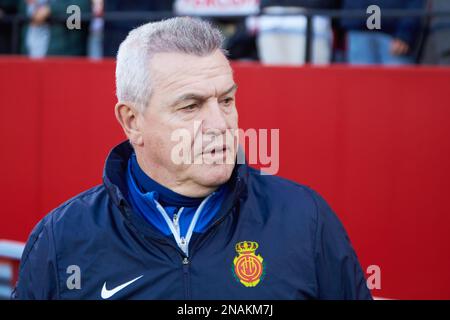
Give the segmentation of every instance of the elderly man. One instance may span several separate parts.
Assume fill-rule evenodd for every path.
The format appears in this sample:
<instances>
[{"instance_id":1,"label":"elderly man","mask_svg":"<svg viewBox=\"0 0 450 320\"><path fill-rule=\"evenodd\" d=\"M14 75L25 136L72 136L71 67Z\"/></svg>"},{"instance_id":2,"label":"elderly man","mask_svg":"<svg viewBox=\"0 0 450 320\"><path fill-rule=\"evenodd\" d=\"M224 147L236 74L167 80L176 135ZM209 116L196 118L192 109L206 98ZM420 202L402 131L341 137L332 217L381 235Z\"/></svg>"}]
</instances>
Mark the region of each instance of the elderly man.
<instances>
[{"instance_id":1,"label":"elderly man","mask_svg":"<svg viewBox=\"0 0 450 320\"><path fill-rule=\"evenodd\" d=\"M275 176L263 175L259 171L237 162L237 141L238 115L235 103L236 84L233 79L233 72L222 49L223 39L219 31L207 23L193 18L176 18L144 25L132 31L121 45L117 57L116 81L118 102L114 112L129 140L113 148L106 161L103 184L87 191L66 202L44 218L33 230L23 255L18 283L13 296L19 299L371 299L362 270L343 227L322 198L311 189ZM180 143L174 136L175 131L187 135L188 155L179 161L176 150Z\"/></svg>"}]
</instances>

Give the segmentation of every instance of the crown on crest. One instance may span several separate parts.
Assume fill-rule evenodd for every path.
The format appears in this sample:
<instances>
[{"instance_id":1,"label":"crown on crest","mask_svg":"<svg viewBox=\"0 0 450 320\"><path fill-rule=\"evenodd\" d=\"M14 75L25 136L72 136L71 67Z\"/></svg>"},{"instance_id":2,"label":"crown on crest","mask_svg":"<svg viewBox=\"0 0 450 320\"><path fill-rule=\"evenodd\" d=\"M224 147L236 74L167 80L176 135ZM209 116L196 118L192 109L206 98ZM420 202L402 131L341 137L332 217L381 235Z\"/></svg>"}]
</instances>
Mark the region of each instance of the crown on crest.
<instances>
[{"instance_id":1,"label":"crown on crest","mask_svg":"<svg viewBox=\"0 0 450 320\"><path fill-rule=\"evenodd\" d=\"M237 243L235 247L237 253L252 253L256 251L259 245L258 244L258 243L250 241L244 241Z\"/></svg>"}]
</instances>

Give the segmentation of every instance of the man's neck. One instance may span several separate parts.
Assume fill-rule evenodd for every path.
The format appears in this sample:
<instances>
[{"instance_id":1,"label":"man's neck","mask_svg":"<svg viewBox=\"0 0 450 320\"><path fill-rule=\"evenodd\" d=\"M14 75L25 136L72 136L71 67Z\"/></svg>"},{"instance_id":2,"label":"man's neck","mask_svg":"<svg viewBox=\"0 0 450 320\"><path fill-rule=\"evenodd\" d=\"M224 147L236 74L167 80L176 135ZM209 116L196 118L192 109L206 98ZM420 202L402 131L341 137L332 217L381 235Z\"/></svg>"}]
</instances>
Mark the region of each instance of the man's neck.
<instances>
[{"instance_id":1,"label":"man's neck","mask_svg":"<svg viewBox=\"0 0 450 320\"><path fill-rule=\"evenodd\" d=\"M218 189L221 186L214 186L212 187L200 185L191 180L187 179L180 179L169 172L165 167L156 165L152 165L148 163L142 159L136 151L136 158L139 166L144 173L149 177L158 183L174 192L187 197L198 198L206 197Z\"/></svg>"}]
</instances>

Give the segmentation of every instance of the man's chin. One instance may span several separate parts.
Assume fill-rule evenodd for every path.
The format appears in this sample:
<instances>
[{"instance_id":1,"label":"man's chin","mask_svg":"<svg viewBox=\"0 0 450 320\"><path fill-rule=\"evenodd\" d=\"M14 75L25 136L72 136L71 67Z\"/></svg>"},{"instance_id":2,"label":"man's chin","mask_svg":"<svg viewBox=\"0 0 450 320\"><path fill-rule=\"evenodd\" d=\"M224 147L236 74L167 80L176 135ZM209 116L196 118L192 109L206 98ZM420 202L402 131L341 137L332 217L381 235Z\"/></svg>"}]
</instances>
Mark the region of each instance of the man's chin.
<instances>
[{"instance_id":1,"label":"man's chin","mask_svg":"<svg viewBox=\"0 0 450 320\"><path fill-rule=\"evenodd\" d=\"M203 185L212 187L219 186L225 183L230 179L234 166L230 164L203 164L200 169L199 175L201 178Z\"/></svg>"}]
</instances>

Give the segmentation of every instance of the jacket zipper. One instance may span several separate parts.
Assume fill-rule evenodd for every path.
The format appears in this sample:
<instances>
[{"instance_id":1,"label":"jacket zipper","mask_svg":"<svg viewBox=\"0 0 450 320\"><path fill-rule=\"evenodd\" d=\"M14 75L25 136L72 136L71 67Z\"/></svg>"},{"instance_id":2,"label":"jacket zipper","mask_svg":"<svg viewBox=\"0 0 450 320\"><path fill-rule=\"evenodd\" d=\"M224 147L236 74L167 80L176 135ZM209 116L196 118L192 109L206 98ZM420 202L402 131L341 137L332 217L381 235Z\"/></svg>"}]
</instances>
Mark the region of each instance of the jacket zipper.
<instances>
[{"instance_id":1,"label":"jacket zipper","mask_svg":"<svg viewBox=\"0 0 450 320\"><path fill-rule=\"evenodd\" d=\"M190 300L190 275L189 271L190 267L190 261L188 257L184 257L182 261L183 267L183 273L185 292L185 298L186 300Z\"/></svg>"},{"instance_id":2,"label":"jacket zipper","mask_svg":"<svg viewBox=\"0 0 450 320\"><path fill-rule=\"evenodd\" d=\"M185 295L185 299L190 301L191 297L190 286L190 265L191 261L188 257L184 256L182 260L183 275L184 281ZM229 215L227 214L226 214L214 222L209 229L206 235L205 235L207 239L210 235L211 235L213 230ZM235 209L235 205L229 210L231 211Z\"/></svg>"}]
</instances>

